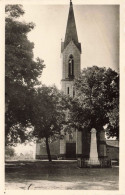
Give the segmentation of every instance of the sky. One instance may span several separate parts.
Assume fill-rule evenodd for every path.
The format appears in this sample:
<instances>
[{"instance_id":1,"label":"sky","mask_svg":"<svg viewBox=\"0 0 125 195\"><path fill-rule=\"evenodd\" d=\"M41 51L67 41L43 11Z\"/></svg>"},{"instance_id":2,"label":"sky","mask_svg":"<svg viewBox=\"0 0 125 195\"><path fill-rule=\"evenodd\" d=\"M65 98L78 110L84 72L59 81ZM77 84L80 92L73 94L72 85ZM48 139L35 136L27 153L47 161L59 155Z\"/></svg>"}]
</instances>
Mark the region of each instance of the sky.
<instances>
[{"instance_id":1,"label":"sky","mask_svg":"<svg viewBox=\"0 0 125 195\"><path fill-rule=\"evenodd\" d=\"M80 43L82 48L81 61L81 69L95 65L103 67L110 67L114 70L118 71L119 63L119 5L77 5L73 5L76 24L78 37ZM61 57L61 40L63 41L65 37L66 26L68 17L69 8L69 4L63 5L37 5L32 5L26 4L22 6L24 7L25 13L22 19L27 22L34 22L36 26L28 35L28 39L35 44L34 51L34 58L39 57L44 60L46 67L43 71L42 75L41 80L43 84L50 85L54 84L60 89L61 85L60 84L62 74Z\"/></svg>"}]
</instances>

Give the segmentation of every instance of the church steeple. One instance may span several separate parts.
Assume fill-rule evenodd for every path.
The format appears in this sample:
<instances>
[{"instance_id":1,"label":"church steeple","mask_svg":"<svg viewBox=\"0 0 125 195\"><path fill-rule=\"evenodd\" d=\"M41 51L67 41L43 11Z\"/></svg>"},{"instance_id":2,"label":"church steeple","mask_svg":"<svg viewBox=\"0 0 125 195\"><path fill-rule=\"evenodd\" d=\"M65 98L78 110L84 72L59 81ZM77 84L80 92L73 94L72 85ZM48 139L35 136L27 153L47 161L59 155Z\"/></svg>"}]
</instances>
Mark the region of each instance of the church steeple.
<instances>
[{"instance_id":1,"label":"church steeple","mask_svg":"<svg viewBox=\"0 0 125 195\"><path fill-rule=\"evenodd\" d=\"M74 97L75 95L74 79L79 77L81 66L81 43L78 42L78 38L77 31L76 27L74 14L72 1L70 0L69 12L68 17L66 31L65 38L64 42L61 41L61 54L62 60L62 81L61 79L62 87L62 91L66 94L71 96Z\"/></svg>"},{"instance_id":2,"label":"church steeple","mask_svg":"<svg viewBox=\"0 0 125 195\"><path fill-rule=\"evenodd\" d=\"M71 40L72 40L79 50L81 53L81 45L78 41L78 38L76 26L74 14L72 1L70 0L70 4L68 18L66 30L65 38L64 42L62 46L63 46L62 50L63 52L63 48L64 50L67 45L68 45Z\"/></svg>"}]
</instances>

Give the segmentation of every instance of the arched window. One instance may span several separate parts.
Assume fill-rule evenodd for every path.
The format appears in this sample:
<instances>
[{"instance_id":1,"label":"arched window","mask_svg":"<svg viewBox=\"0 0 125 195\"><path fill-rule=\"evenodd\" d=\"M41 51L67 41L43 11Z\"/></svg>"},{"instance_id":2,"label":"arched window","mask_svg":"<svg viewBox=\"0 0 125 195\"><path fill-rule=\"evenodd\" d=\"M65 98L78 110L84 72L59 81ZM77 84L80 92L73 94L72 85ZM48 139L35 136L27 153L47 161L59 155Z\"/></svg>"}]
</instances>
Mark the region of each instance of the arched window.
<instances>
[{"instance_id":1,"label":"arched window","mask_svg":"<svg viewBox=\"0 0 125 195\"><path fill-rule=\"evenodd\" d=\"M74 76L74 60L72 55L69 56L68 67L68 75L69 77Z\"/></svg>"}]
</instances>

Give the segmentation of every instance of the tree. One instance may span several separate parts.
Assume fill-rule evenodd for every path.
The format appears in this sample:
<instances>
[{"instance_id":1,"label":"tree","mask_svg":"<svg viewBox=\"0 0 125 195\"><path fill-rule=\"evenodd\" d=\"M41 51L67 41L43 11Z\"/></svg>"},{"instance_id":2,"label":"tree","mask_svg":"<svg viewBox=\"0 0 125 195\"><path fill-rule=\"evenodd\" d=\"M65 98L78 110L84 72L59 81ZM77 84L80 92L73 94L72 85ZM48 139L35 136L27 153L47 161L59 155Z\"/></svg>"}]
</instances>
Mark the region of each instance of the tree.
<instances>
[{"instance_id":1,"label":"tree","mask_svg":"<svg viewBox=\"0 0 125 195\"><path fill-rule=\"evenodd\" d=\"M8 157L14 157L15 153L15 152L14 148L13 148L9 146L8 145L5 149L5 156Z\"/></svg>"},{"instance_id":2,"label":"tree","mask_svg":"<svg viewBox=\"0 0 125 195\"><path fill-rule=\"evenodd\" d=\"M63 124L65 124L65 111L67 108L67 100L66 96L61 93L55 86L51 87L42 86L36 90L36 95L34 96L33 105L33 109L31 113L32 117L32 125L34 126L34 130L33 135L39 139L45 138L46 143L46 147L49 161L51 161L51 157L49 145L49 141L56 137L58 137L60 134L61 129L63 128Z\"/></svg>"},{"instance_id":3,"label":"tree","mask_svg":"<svg viewBox=\"0 0 125 195\"><path fill-rule=\"evenodd\" d=\"M110 69L102 68L96 67L98 66L94 66L83 70L80 76L75 82L76 92L76 96L72 101L72 105L70 111L70 121L71 125L76 127L77 129L82 130L90 131L92 129L90 128L95 128L98 132L104 128L105 127L107 127L107 133L109 137L111 136L115 136L119 139L119 77L118 73Z\"/></svg>"},{"instance_id":4,"label":"tree","mask_svg":"<svg viewBox=\"0 0 125 195\"><path fill-rule=\"evenodd\" d=\"M6 145L8 142L14 142L20 139L20 141L24 141L26 137L25 132L26 127L30 126L30 117L28 113L30 113L30 109L31 105L29 104L33 91L35 90L34 87L40 84L39 80L38 80L42 73L44 67L43 60L38 58L34 60L33 52L34 44L28 40L27 34L34 28L34 23L27 23L19 21L18 18L22 16L24 13L23 7L20 5L7 5L5 9L6 13L5 25L5 89L6 111L5 115L6 125Z\"/></svg>"}]
</instances>

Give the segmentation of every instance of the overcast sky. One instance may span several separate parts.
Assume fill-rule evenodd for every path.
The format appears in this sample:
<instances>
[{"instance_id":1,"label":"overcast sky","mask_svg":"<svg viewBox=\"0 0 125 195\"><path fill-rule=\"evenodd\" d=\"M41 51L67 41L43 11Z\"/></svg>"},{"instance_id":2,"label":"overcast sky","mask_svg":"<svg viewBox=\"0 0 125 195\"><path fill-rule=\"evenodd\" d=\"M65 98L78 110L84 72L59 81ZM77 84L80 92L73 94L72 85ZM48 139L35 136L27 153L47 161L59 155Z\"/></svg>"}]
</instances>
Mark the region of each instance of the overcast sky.
<instances>
[{"instance_id":1,"label":"overcast sky","mask_svg":"<svg viewBox=\"0 0 125 195\"><path fill-rule=\"evenodd\" d=\"M108 67L110 67L114 70L118 71L119 63L119 6L117 5L73 5L76 24L79 42L81 42L82 49L81 62L81 68L88 67L94 65ZM28 22L30 21L35 23L36 27L28 34L28 38L35 43L34 54L35 57L39 57L43 59L45 63L46 67L43 72L42 78L42 82L47 85L55 83L58 88L60 88L61 73L62 69L61 64L61 39L64 40L69 9L69 5L31 5L23 5L25 12L23 19Z\"/></svg>"}]
</instances>

